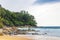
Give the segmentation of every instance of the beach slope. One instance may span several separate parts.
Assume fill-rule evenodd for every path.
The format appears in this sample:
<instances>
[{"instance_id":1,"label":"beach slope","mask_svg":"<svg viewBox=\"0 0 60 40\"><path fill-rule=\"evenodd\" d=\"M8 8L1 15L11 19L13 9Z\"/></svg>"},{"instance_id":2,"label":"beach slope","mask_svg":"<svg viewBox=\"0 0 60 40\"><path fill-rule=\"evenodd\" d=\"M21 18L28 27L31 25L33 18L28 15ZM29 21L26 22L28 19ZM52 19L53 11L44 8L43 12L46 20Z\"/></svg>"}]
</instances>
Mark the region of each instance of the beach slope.
<instances>
[{"instance_id":1,"label":"beach slope","mask_svg":"<svg viewBox=\"0 0 60 40\"><path fill-rule=\"evenodd\" d=\"M31 40L29 38L17 36L0 36L0 40Z\"/></svg>"},{"instance_id":2,"label":"beach slope","mask_svg":"<svg viewBox=\"0 0 60 40\"><path fill-rule=\"evenodd\" d=\"M14 36L0 36L0 40L60 40L60 37L57 37L47 36L35 35L17 35L19 36L16 35Z\"/></svg>"}]
</instances>

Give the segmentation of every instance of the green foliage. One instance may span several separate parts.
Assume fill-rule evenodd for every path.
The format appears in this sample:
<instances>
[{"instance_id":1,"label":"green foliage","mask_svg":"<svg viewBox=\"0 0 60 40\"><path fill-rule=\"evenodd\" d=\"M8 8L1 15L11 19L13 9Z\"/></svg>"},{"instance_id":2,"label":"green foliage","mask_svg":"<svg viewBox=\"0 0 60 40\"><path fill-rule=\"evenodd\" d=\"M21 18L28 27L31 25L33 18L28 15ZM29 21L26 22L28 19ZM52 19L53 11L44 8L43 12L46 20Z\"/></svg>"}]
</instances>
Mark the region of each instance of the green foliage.
<instances>
[{"instance_id":1,"label":"green foliage","mask_svg":"<svg viewBox=\"0 0 60 40\"><path fill-rule=\"evenodd\" d=\"M2 23L6 26L23 26L27 25L36 26L36 21L34 20L34 16L30 15L27 11L16 12L12 12L1 7L0 8L0 17L4 19L3 20Z\"/></svg>"},{"instance_id":2,"label":"green foliage","mask_svg":"<svg viewBox=\"0 0 60 40\"><path fill-rule=\"evenodd\" d=\"M3 28L3 23L2 22L3 20L0 16L0 28Z\"/></svg>"},{"instance_id":3,"label":"green foliage","mask_svg":"<svg viewBox=\"0 0 60 40\"><path fill-rule=\"evenodd\" d=\"M4 12L1 12L2 11L0 6L0 27L1 28L3 28L3 17L2 19L1 14Z\"/></svg>"}]
</instances>

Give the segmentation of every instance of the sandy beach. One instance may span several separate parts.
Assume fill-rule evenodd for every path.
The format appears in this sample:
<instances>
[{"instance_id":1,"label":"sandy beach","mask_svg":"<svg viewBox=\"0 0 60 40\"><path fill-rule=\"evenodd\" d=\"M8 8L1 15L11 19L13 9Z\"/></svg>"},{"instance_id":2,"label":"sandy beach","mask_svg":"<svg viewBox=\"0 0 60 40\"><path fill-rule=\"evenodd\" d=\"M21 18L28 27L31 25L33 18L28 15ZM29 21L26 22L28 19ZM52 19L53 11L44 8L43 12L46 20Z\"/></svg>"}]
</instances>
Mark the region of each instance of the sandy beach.
<instances>
[{"instance_id":1,"label":"sandy beach","mask_svg":"<svg viewBox=\"0 0 60 40\"><path fill-rule=\"evenodd\" d=\"M19 35L17 36L24 37L25 37L32 40L60 40L60 37L49 36L37 35Z\"/></svg>"},{"instance_id":2,"label":"sandy beach","mask_svg":"<svg viewBox=\"0 0 60 40\"><path fill-rule=\"evenodd\" d=\"M60 37L55 37L47 36L35 35L19 35L15 36L17 35L13 36L8 36L4 35L6 36L0 36L0 40L60 40Z\"/></svg>"},{"instance_id":3,"label":"sandy beach","mask_svg":"<svg viewBox=\"0 0 60 40\"><path fill-rule=\"evenodd\" d=\"M0 36L0 40L32 40L30 39L25 37L19 36L10 36L4 35L6 36Z\"/></svg>"},{"instance_id":4,"label":"sandy beach","mask_svg":"<svg viewBox=\"0 0 60 40\"><path fill-rule=\"evenodd\" d=\"M50 36L34 36L33 39L36 40L60 40L60 37L56 37Z\"/></svg>"}]
</instances>

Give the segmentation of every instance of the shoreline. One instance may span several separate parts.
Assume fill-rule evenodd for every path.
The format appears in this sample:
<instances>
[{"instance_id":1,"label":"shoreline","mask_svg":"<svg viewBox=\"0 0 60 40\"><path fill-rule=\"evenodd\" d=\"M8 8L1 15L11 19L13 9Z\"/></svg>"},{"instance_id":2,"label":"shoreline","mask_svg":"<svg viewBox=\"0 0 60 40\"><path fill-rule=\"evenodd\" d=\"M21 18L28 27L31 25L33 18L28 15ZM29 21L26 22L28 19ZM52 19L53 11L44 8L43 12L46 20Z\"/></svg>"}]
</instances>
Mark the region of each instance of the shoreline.
<instances>
[{"instance_id":1,"label":"shoreline","mask_svg":"<svg viewBox=\"0 0 60 40\"><path fill-rule=\"evenodd\" d=\"M49 36L37 35L10 35L12 36L8 35L3 35L5 36L0 36L0 40L60 40L60 37L57 37Z\"/></svg>"},{"instance_id":2,"label":"shoreline","mask_svg":"<svg viewBox=\"0 0 60 40\"><path fill-rule=\"evenodd\" d=\"M60 40L60 37L53 36L49 36L39 35L13 35L15 36L24 37L34 40Z\"/></svg>"}]
</instances>

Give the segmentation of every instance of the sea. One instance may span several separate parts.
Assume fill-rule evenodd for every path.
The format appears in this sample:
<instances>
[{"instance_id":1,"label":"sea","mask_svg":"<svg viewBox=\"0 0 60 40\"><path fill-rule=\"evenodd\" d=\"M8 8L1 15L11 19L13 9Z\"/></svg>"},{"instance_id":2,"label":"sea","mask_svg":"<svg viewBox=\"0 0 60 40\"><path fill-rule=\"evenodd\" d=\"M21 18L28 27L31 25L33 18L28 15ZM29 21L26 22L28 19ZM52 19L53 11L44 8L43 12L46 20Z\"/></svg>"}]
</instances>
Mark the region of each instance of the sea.
<instances>
[{"instance_id":1,"label":"sea","mask_svg":"<svg viewBox=\"0 0 60 40\"><path fill-rule=\"evenodd\" d=\"M52 27L54 26L50 27L41 27L33 28L33 29L38 31L40 35L52 36L60 37L60 27L58 26Z\"/></svg>"}]
</instances>

